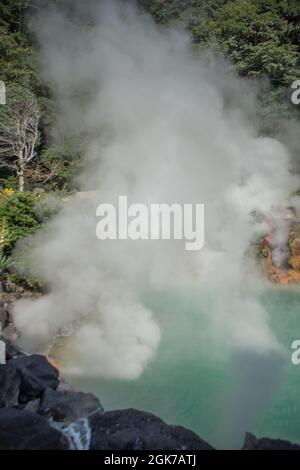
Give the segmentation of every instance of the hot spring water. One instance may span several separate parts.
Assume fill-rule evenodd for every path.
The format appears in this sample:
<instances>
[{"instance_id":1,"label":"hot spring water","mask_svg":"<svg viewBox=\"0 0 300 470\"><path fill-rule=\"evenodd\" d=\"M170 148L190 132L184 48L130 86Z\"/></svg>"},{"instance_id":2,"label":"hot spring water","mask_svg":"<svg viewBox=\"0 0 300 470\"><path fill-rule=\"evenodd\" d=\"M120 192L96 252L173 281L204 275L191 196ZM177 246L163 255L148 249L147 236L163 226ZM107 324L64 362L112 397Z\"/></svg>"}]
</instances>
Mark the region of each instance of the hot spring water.
<instances>
[{"instance_id":1,"label":"hot spring water","mask_svg":"<svg viewBox=\"0 0 300 470\"><path fill-rule=\"evenodd\" d=\"M251 401L261 378L254 373L249 387L235 401L235 390L242 385L233 366L229 348L220 331L216 333L201 310L201 302L197 296L188 294L157 294L146 297L146 303L155 313L161 325L162 337L160 345L154 359L138 379L130 381L107 380L83 377L68 377L69 381L79 389L92 392L99 396L105 409L126 408L130 407L151 412L159 416L169 423L183 425L193 430L210 443L220 448L233 447L240 448L245 430L260 436L287 439L300 443L300 401L297 396L300 391L300 366L293 365L290 360L292 340L300 338L300 293L293 289L270 288L261 295L261 299L270 316L271 326L287 353L279 370L278 381L267 400L257 404L256 410L249 410L248 406ZM249 412L252 416L249 422Z\"/></svg>"}]
</instances>

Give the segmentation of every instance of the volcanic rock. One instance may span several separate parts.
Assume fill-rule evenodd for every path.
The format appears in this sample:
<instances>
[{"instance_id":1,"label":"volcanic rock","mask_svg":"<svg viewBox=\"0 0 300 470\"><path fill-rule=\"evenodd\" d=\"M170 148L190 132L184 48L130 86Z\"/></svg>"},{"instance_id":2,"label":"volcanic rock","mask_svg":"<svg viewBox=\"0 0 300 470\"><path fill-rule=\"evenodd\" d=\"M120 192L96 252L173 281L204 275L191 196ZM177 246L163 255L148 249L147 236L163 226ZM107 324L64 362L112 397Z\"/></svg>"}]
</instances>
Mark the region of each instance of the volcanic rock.
<instances>
[{"instance_id":1,"label":"volcanic rock","mask_svg":"<svg viewBox=\"0 0 300 470\"><path fill-rule=\"evenodd\" d=\"M300 445L293 444L288 441L278 439L262 438L258 439L252 433L247 433L245 439L244 445L242 450L300 450Z\"/></svg>"},{"instance_id":2,"label":"volcanic rock","mask_svg":"<svg viewBox=\"0 0 300 470\"><path fill-rule=\"evenodd\" d=\"M20 374L21 380L19 403L26 403L31 400L41 397L42 394L47 388L56 389L59 383L59 374L57 369L52 366L44 356L38 355L31 355L27 356L23 356L13 359L8 363Z\"/></svg>"},{"instance_id":3,"label":"volcanic rock","mask_svg":"<svg viewBox=\"0 0 300 470\"><path fill-rule=\"evenodd\" d=\"M74 391L55 391L49 388L44 391L38 412L44 416L58 422L64 421L65 422L71 422L90 415L92 413L96 412L101 414L103 412L103 408L99 400L93 394Z\"/></svg>"},{"instance_id":4,"label":"volcanic rock","mask_svg":"<svg viewBox=\"0 0 300 470\"><path fill-rule=\"evenodd\" d=\"M53 428L44 417L27 411L10 408L2 408L0 411L0 450L67 450L69 447L69 443L66 437L59 431Z\"/></svg>"},{"instance_id":5,"label":"volcanic rock","mask_svg":"<svg viewBox=\"0 0 300 470\"><path fill-rule=\"evenodd\" d=\"M0 408L5 407L16 406L18 403L18 399L20 391L21 380L20 375L16 369L10 364L0 365Z\"/></svg>"},{"instance_id":6,"label":"volcanic rock","mask_svg":"<svg viewBox=\"0 0 300 470\"><path fill-rule=\"evenodd\" d=\"M93 450L212 450L213 448L194 433L180 426L171 426L152 414L132 409L127 410L111 411L101 414L94 414L89 418L92 432L91 444L90 449Z\"/></svg>"}]
</instances>

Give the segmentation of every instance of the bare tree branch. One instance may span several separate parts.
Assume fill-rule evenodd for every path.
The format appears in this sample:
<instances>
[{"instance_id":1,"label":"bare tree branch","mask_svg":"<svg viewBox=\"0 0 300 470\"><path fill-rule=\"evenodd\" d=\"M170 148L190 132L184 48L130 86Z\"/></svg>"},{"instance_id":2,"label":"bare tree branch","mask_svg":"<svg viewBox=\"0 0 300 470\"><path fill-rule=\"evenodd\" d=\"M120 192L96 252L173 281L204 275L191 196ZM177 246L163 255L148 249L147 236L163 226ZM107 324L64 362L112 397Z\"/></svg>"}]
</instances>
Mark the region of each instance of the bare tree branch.
<instances>
[{"instance_id":1,"label":"bare tree branch","mask_svg":"<svg viewBox=\"0 0 300 470\"><path fill-rule=\"evenodd\" d=\"M14 170L19 180L19 190L24 191L24 172L29 163L37 156L36 147L39 137L39 122L40 114L37 104L33 95L28 92L24 92L17 90L11 97L8 104L2 107L0 111L0 166L9 168Z\"/></svg>"}]
</instances>

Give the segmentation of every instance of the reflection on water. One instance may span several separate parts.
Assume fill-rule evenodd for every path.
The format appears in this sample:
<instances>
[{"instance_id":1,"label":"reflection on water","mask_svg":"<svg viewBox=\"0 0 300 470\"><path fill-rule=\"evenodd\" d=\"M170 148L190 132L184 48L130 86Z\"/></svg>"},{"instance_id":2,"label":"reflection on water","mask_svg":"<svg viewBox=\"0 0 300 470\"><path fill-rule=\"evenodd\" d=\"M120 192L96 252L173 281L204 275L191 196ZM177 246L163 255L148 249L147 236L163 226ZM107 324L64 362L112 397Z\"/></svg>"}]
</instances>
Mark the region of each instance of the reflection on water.
<instances>
[{"instance_id":1,"label":"reflection on water","mask_svg":"<svg viewBox=\"0 0 300 470\"><path fill-rule=\"evenodd\" d=\"M272 328L287 352L282 367L278 368L270 394L252 414L250 422L247 416L250 404L256 403L252 396L256 386L272 366L272 358L267 359L248 376L250 390L243 390L243 400L238 400L232 405L232 398L239 387L236 363L230 354L230 350L220 335L216 336L201 309L201 300L192 295L159 295L148 297L145 301L155 313L161 325L162 339L159 349L153 361L138 379L130 382L82 377L68 377L69 381L80 389L92 392L99 396L106 409L126 408L131 407L155 413L168 422L174 424L181 424L197 432L201 437L219 448L230 447L240 448L244 432L243 426L239 431L236 418L251 424L251 429L246 429L260 436L288 439L295 442L300 442L300 402L297 395L300 390L300 368L291 364L290 357L290 346L293 340L300 339L300 293L294 289L279 289L263 292L262 301L270 315Z\"/></svg>"}]
</instances>

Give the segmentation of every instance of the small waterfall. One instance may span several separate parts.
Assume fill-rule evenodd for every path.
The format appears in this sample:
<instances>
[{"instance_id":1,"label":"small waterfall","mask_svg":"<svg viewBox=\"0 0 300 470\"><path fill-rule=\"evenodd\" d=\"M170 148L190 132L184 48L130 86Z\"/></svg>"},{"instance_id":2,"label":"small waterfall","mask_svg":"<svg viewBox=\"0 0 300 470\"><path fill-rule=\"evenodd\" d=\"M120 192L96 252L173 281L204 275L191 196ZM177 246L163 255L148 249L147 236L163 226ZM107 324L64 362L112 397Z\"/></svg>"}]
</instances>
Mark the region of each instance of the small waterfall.
<instances>
[{"instance_id":1,"label":"small waterfall","mask_svg":"<svg viewBox=\"0 0 300 470\"><path fill-rule=\"evenodd\" d=\"M53 421L51 424L52 426L62 432L67 438L70 444L70 450L89 450L90 445L91 441L91 430L88 418L81 418L73 422L68 425L64 425L64 424Z\"/></svg>"}]
</instances>

